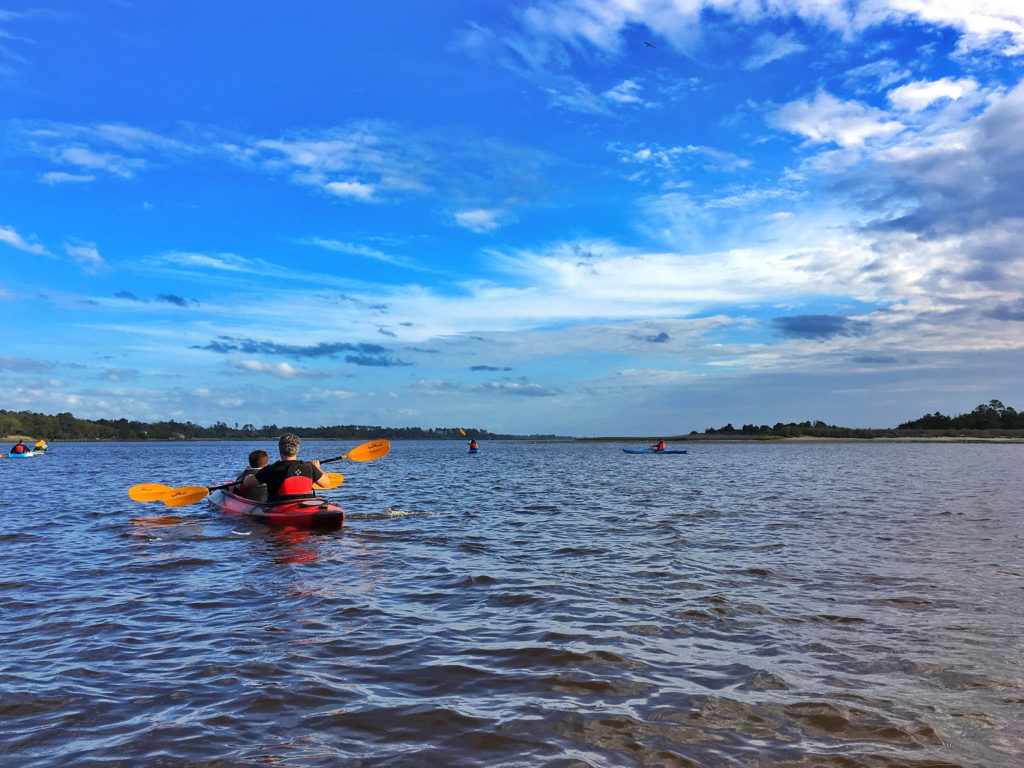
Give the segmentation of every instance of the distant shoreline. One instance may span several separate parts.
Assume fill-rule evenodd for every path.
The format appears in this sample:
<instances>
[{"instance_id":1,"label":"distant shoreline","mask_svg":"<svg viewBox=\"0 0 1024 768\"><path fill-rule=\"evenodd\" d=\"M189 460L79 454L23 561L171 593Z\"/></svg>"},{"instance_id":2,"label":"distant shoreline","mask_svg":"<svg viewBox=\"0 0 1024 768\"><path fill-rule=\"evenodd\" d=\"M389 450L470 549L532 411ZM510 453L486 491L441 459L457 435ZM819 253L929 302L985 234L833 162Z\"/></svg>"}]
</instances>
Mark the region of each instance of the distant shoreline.
<instances>
[{"instance_id":1,"label":"distant shoreline","mask_svg":"<svg viewBox=\"0 0 1024 768\"><path fill-rule=\"evenodd\" d=\"M751 444L794 443L973 443L998 444L1024 444L1024 437L942 436L822 437L813 436L731 437L715 435L693 435L666 438L666 442L671 446L689 443L747 443ZM510 444L634 443L651 443L657 441L659 437L617 436L604 436L542 440L527 438L520 440L506 438L482 439L478 442ZM48 447L64 443L93 443L148 444L216 442L230 443L277 442L271 438L238 439L234 438L206 438L175 440L126 440L82 438L48 441ZM437 441L459 443L459 439L427 438L386 438L393 442ZM330 438L306 437L301 442L355 442L356 438ZM15 443L19 440L30 441L36 439L22 436L8 436L0 438L0 442Z\"/></svg>"},{"instance_id":2,"label":"distant shoreline","mask_svg":"<svg viewBox=\"0 0 1024 768\"><path fill-rule=\"evenodd\" d=\"M756 443L760 444L781 443L825 443L860 442L867 443L890 442L906 443L911 442L934 443L938 442L961 443L993 443L1024 444L1024 437L982 436L901 436L851 437L783 436L759 437L750 436L732 437L717 435L693 435L664 438L669 446L688 443ZM603 437L577 438L574 442L656 442L659 438L631 436L633 437Z\"/></svg>"}]
</instances>

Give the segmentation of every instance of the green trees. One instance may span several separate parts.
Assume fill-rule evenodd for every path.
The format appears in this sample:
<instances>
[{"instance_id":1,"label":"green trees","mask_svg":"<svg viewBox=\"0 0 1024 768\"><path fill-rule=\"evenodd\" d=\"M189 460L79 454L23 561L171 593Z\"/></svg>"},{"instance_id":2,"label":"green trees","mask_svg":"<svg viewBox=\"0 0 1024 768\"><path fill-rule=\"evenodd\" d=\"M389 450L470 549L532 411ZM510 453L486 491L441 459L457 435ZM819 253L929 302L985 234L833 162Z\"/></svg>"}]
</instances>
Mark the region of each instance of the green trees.
<instances>
[{"instance_id":1,"label":"green trees","mask_svg":"<svg viewBox=\"0 0 1024 768\"><path fill-rule=\"evenodd\" d=\"M981 404L968 414L963 414L953 417L946 416L938 412L927 414L918 419L900 424L898 430L1024 430L1024 414L1017 412L1014 408L1005 406L1001 401L993 399L986 404Z\"/></svg>"},{"instance_id":2,"label":"green trees","mask_svg":"<svg viewBox=\"0 0 1024 768\"><path fill-rule=\"evenodd\" d=\"M174 420L150 423L123 419L112 420L100 419L93 421L75 418L71 413L61 413L54 416L29 412L12 412L0 410L0 436L19 434L49 440L118 440L122 441L151 440L161 441L203 439L254 440L277 440L284 432L291 432L305 438L368 440L379 438L402 439L464 439L457 428L384 427L373 425L340 425L320 427L278 426L274 424L257 427L250 423L229 425L220 419L208 428L189 421L182 423ZM486 430L467 427L467 431L478 439L513 439L517 438L556 439L557 435L516 435L491 433Z\"/></svg>"},{"instance_id":3,"label":"green trees","mask_svg":"<svg viewBox=\"0 0 1024 768\"><path fill-rule=\"evenodd\" d=\"M778 421L774 426L745 424L738 431L731 423L719 428L706 428L704 435L728 437L793 437L862 438L890 436L894 437L936 434L953 435L969 432L975 435L1024 431L1024 414L994 399L987 403L979 405L970 413L951 417L938 412L927 414L918 419L899 424L895 429L890 428L870 429L841 427L828 424L821 420L783 423Z\"/></svg>"}]
</instances>

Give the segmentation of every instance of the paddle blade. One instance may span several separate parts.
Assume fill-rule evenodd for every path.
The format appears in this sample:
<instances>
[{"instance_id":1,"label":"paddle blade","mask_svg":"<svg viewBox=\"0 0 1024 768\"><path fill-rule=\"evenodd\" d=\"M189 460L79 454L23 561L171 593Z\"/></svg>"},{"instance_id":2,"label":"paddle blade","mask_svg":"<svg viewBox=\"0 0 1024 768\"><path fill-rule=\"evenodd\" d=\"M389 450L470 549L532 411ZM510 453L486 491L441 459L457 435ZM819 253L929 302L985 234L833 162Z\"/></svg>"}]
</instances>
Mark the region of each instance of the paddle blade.
<instances>
[{"instance_id":1,"label":"paddle blade","mask_svg":"<svg viewBox=\"0 0 1024 768\"><path fill-rule=\"evenodd\" d=\"M354 461L360 462L373 460L381 457L387 454L390 450L390 443L386 440L377 440L357 446L345 456Z\"/></svg>"},{"instance_id":2,"label":"paddle blade","mask_svg":"<svg viewBox=\"0 0 1024 768\"><path fill-rule=\"evenodd\" d=\"M344 479L343 475L339 473L325 473L325 476L329 479L330 483L327 489L335 488L339 486L343 483Z\"/></svg>"},{"instance_id":3,"label":"paddle blade","mask_svg":"<svg viewBox=\"0 0 1024 768\"><path fill-rule=\"evenodd\" d=\"M458 428L458 430L462 436L466 436L466 432L462 428Z\"/></svg>"},{"instance_id":4,"label":"paddle blade","mask_svg":"<svg viewBox=\"0 0 1024 768\"><path fill-rule=\"evenodd\" d=\"M168 507L178 507L190 505L205 498L209 493L208 487L194 486L187 486L173 489L161 499Z\"/></svg>"},{"instance_id":5,"label":"paddle blade","mask_svg":"<svg viewBox=\"0 0 1024 768\"><path fill-rule=\"evenodd\" d=\"M170 486L159 484L140 484L134 486L129 489L129 495L132 500L140 502L146 502L159 501L167 494L173 490Z\"/></svg>"}]
</instances>

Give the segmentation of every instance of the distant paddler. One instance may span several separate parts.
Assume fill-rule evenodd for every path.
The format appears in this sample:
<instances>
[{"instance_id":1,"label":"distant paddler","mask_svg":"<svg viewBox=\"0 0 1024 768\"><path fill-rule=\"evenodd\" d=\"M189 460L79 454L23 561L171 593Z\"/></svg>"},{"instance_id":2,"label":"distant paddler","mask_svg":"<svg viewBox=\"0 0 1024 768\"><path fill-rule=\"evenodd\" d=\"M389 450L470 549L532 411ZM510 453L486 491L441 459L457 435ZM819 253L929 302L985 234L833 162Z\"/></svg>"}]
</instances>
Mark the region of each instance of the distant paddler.
<instances>
[{"instance_id":1,"label":"distant paddler","mask_svg":"<svg viewBox=\"0 0 1024 768\"><path fill-rule=\"evenodd\" d=\"M24 439L19 439L16 445L13 446L9 451L9 455L15 455L30 454L31 452L24 442Z\"/></svg>"}]
</instances>

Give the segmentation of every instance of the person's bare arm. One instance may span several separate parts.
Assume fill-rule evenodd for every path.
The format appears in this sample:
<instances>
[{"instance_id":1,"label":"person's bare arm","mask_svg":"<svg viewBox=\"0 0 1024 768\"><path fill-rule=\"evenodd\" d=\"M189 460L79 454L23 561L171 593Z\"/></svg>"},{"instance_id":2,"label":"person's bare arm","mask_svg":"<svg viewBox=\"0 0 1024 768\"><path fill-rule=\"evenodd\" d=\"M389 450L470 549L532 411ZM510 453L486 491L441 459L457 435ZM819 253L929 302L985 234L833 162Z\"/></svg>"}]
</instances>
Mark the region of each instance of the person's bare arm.
<instances>
[{"instance_id":1,"label":"person's bare arm","mask_svg":"<svg viewBox=\"0 0 1024 768\"><path fill-rule=\"evenodd\" d=\"M326 489L330 487L330 480L328 477L327 473L322 473L320 479L314 483L314 486L319 488ZM319 460L313 460L309 463L319 470L320 466Z\"/></svg>"}]
</instances>

